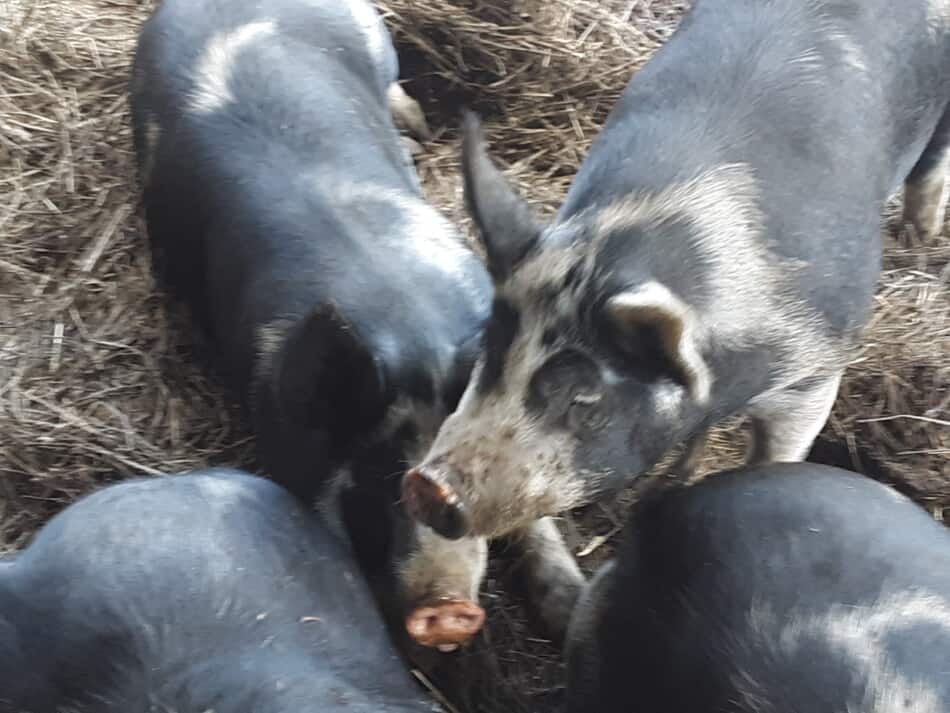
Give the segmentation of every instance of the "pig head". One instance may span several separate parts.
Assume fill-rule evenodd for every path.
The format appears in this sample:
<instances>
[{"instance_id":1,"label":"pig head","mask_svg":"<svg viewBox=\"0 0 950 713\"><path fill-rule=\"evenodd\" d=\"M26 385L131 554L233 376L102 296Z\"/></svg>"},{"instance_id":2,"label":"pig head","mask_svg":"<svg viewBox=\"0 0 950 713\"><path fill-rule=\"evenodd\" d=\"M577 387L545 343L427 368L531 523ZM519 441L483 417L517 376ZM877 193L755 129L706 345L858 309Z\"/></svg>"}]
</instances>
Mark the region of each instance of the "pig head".
<instances>
[{"instance_id":1,"label":"pig head","mask_svg":"<svg viewBox=\"0 0 950 713\"><path fill-rule=\"evenodd\" d=\"M466 117L463 162L467 203L481 236L495 287L495 298L476 367L456 412L444 423L426 459L404 477L403 494L409 513L448 538L472 534L495 537L520 529L538 518L591 502L653 465L671 445L694 430L703 419L712 389L712 374L705 355L709 342L695 310L668 285L642 270L624 268L622 244L616 234L661 227L668 232L693 230L687 219L667 212L677 196L667 196L663 205L642 205L624 212L610 209L582 214L542 229L486 155L477 119Z\"/></svg>"}]
</instances>

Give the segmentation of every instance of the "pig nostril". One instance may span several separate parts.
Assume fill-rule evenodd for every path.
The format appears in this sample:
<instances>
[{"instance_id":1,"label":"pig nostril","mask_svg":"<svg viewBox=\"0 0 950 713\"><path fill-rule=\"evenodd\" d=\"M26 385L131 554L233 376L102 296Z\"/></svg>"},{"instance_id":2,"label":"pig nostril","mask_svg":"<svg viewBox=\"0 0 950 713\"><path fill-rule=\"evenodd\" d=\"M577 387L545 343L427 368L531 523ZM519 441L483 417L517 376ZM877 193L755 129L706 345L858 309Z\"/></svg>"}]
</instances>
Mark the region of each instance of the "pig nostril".
<instances>
[{"instance_id":1,"label":"pig nostril","mask_svg":"<svg viewBox=\"0 0 950 713\"><path fill-rule=\"evenodd\" d=\"M419 608L410 614L406 621L406 630L415 642L424 646L437 648L444 652L453 651L479 631L484 621L484 609L469 601L453 600Z\"/></svg>"},{"instance_id":2,"label":"pig nostril","mask_svg":"<svg viewBox=\"0 0 950 713\"><path fill-rule=\"evenodd\" d=\"M449 539L459 539L467 533L469 528L469 519L465 508L454 490L450 487L437 481L418 468L413 468L403 477L402 488L403 498L407 512L415 519L429 526L439 534Z\"/></svg>"}]
</instances>

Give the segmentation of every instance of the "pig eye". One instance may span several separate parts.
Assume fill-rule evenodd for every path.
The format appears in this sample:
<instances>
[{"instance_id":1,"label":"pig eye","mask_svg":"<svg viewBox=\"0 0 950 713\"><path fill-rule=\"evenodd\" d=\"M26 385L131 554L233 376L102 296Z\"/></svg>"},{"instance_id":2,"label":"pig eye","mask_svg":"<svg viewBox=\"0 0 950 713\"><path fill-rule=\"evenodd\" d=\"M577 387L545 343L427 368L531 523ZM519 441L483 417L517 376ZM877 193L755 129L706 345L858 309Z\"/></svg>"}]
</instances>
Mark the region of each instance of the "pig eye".
<instances>
[{"instance_id":1,"label":"pig eye","mask_svg":"<svg viewBox=\"0 0 950 713\"><path fill-rule=\"evenodd\" d=\"M596 365L585 355L576 350L566 349L550 357L534 374L529 385L528 394L529 404L538 410L547 411L552 417L563 418L571 409L574 401L578 400L577 407L583 410L593 405L592 399L598 399L600 381Z\"/></svg>"},{"instance_id":2,"label":"pig eye","mask_svg":"<svg viewBox=\"0 0 950 713\"><path fill-rule=\"evenodd\" d=\"M586 406L597 404L602 400L602 394L598 393L577 393L572 397L571 405Z\"/></svg>"},{"instance_id":3,"label":"pig eye","mask_svg":"<svg viewBox=\"0 0 950 713\"><path fill-rule=\"evenodd\" d=\"M598 406L602 400L603 395L599 393L582 393L574 394L568 408L567 418L570 427L575 430L595 428L602 425L602 414Z\"/></svg>"}]
</instances>

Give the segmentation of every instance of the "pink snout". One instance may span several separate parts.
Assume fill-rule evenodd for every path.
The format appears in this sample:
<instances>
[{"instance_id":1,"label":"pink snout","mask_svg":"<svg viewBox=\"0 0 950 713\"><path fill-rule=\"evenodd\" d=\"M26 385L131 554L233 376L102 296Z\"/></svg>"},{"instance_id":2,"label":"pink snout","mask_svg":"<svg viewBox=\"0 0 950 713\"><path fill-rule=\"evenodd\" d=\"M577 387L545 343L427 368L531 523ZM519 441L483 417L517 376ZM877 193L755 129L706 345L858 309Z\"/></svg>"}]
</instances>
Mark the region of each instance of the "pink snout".
<instances>
[{"instance_id":1,"label":"pink snout","mask_svg":"<svg viewBox=\"0 0 950 713\"><path fill-rule=\"evenodd\" d=\"M448 599L418 606L406 619L406 629L412 639L417 643L423 646L436 648L444 652L454 651L465 643L481 629L485 619L485 612L480 606L468 600Z\"/></svg>"}]
</instances>

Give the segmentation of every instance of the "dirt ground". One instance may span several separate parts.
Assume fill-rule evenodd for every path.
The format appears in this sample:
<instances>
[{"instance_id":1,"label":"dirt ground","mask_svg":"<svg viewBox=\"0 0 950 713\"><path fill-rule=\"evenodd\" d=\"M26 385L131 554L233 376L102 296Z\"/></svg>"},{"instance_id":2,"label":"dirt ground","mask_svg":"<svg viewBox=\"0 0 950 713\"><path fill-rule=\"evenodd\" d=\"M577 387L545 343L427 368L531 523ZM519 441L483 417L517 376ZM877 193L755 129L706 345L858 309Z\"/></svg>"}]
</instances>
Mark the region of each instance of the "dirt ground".
<instances>
[{"instance_id":1,"label":"dirt ground","mask_svg":"<svg viewBox=\"0 0 950 713\"><path fill-rule=\"evenodd\" d=\"M137 198L126 98L129 65L137 31L154 3L134 0L0 0L0 549L17 549L50 515L104 482L139 474L174 473L210 464L229 463L254 467L252 440L230 397L194 364L187 320L170 312L153 284ZM553 211L622 86L674 29L687 3L679 0L378 0L397 43L409 92L420 98L437 133L418 160L429 197L469 231L462 208L456 127L462 104L482 113L493 151L541 212ZM865 472L906 492L942 521L950 503L950 239L908 248L896 242L895 200L883 225L885 257L873 322L843 384L836 407L811 457ZM557 710L563 695L563 670L557 651L533 631L518 597L508 593L503 563L494 566L482 596L491 620L484 635L465 652L445 658L426 678L461 712L512 713ZM587 570L605 558L633 493L618 503L591 507L563 520L568 535ZM745 437L734 427L717 432L704 471L737 463Z\"/></svg>"}]
</instances>

